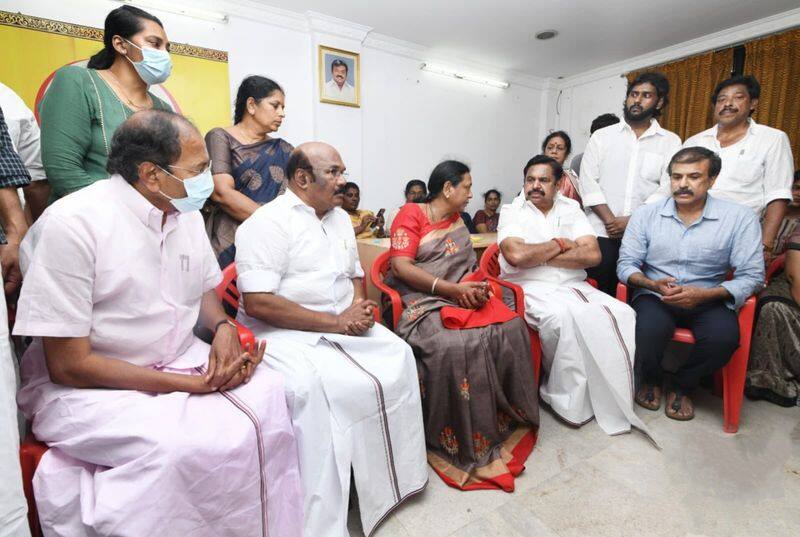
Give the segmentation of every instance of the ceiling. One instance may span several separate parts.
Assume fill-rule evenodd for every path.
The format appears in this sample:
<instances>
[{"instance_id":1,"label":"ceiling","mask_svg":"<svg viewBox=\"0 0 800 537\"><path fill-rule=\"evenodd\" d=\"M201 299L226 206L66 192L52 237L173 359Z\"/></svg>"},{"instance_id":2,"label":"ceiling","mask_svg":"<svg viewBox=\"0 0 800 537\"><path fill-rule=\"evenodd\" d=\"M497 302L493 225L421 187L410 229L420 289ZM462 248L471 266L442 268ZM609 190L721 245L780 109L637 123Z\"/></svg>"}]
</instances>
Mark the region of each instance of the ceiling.
<instances>
[{"instance_id":1,"label":"ceiling","mask_svg":"<svg viewBox=\"0 0 800 537\"><path fill-rule=\"evenodd\" d=\"M310 10L372 27L375 32L430 47L435 55L467 59L475 62L543 77L570 76L759 19L800 7L799 0L664 0L658 1L608 0L462 0L458 3L438 0L256 0L261 3L301 13ZM557 29L560 35L549 41L537 41L532 35L544 29Z\"/></svg>"}]
</instances>

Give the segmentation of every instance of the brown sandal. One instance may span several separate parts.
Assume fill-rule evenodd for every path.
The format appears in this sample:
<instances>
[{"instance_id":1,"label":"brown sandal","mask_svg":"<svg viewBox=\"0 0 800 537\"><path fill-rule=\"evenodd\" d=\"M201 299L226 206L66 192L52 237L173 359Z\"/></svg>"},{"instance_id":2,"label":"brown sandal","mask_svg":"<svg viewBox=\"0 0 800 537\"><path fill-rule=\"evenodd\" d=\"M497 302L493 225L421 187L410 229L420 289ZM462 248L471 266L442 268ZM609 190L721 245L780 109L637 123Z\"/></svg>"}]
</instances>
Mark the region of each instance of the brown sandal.
<instances>
[{"instance_id":1,"label":"brown sandal","mask_svg":"<svg viewBox=\"0 0 800 537\"><path fill-rule=\"evenodd\" d=\"M660 386L651 385L647 384L643 384L638 393L636 394L635 401L638 405L648 410L655 411L660 408L662 394Z\"/></svg>"},{"instance_id":2,"label":"brown sandal","mask_svg":"<svg viewBox=\"0 0 800 537\"><path fill-rule=\"evenodd\" d=\"M667 403L665 406L665 413L668 418L680 421L688 421L694 419L694 410L692 401L687 392L680 389L681 388L676 388L667 392ZM685 410L685 406L687 402L691 411L688 415L681 415L680 412Z\"/></svg>"}]
</instances>

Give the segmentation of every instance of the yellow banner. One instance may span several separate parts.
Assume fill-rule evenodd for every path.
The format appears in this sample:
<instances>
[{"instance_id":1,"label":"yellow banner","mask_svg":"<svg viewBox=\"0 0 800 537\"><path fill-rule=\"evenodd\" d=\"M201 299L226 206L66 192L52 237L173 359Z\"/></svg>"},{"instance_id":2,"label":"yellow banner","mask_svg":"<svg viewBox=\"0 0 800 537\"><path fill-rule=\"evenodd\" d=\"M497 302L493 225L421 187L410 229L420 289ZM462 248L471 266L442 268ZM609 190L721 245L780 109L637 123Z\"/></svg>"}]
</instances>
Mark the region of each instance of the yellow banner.
<instances>
[{"instance_id":1,"label":"yellow banner","mask_svg":"<svg viewBox=\"0 0 800 537\"><path fill-rule=\"evenodd\" d=\"M0 64L0 82L11 88L23 99L30 109L35 111L53 73L62 66L75 63L85 65L87 59L102 48L102 29L94 28L12 13L0 11L0 49L2 53ZM192 120L203 134L214 127L226 126L232 123L227 58L227 52L173 43L171 53L173 68L170 78L163 85L151 87L151 91Z\"/></svg>"}]
</instances>

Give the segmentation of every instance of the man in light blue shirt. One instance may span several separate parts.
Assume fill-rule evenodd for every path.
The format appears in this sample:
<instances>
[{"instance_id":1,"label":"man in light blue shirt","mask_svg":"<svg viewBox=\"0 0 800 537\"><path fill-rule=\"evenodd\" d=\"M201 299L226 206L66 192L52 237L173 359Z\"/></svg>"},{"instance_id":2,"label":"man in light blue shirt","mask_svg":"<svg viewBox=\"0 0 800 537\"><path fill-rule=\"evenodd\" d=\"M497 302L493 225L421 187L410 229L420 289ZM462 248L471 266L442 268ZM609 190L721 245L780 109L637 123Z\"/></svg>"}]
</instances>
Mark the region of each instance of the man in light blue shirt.
<instances>
[{"instance_id":1,"label":"man in light blue shirt","mask_svg":"<svg viewBox=\"0 0 800 537\"><path fill-rule=\"evenodd\" d=\"M739 345L739 331L736 311L747 298L763 286L764 268L761 252L761 227L755 214L745 206L721 200L707 195L721 169L721 159L712 151L698 146L680 149L672 158L668 168L672 197L642 206L633 213L622 241L617 272L620 281L635 288L632 305L637 314L636 337L636 362L641 366L642 384L634 399L640 406L652 410L660 409L663 353L677 326L687 328L693 332L696 342L687 361L674 374L667 392L666 416L687 421L695 416L690 394L701 378L724 366ZM734 278L725 280L732 270Z\"/></svg>"}]
</instances>

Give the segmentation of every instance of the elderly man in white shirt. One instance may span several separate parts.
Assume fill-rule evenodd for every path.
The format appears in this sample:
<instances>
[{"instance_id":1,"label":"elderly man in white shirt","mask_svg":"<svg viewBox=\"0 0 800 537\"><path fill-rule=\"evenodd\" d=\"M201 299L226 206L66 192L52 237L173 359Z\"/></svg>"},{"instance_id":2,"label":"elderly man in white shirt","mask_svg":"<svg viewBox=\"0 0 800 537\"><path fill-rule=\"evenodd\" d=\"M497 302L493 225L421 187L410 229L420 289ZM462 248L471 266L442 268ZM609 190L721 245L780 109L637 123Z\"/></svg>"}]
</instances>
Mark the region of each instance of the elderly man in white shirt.
<instances>
[{"instance_id":1,"label":"elderly man in white shirt","mask_svg":"<svg viewBox=\"0 0 800 537\"><path fill-rule=\"evenodd\" d=\"M598 130L590 138L581 163L579 190L590 221L597 234L602 257L600 264L587 272L597 281L600 290L614 297L617 283L616 268L622 236L632 212L654 194L658 197L658 189L666 180L666 167L672 155L681 148L681 140L677 135L662 128L656 119L668 102L669 83L661 73L649 72L640 75L628 85L624 109L624 121Z\"/></svg>"},{"instance_id":2,"label":"elderly man in white shirt","mask_svg":"<svg viewBox=\"0 0 800 537\"><path fill-rule=\"evenodd\" d=\"M540 154L531 159L524 168L523 192L511 203L502 208L498 227L501 273L503 278L522 287L525 292L526 321L538 332L542 343L543 367L546 376L540 389L540 396L564 421L580 426L595 417L600 427L609 435L627 432L634 426L649 434L645 426L633 411L633 376L635 336L635 316L631 308L599 291L586 282L586 269L600 262L600 252L594 230L577 203L557 193L563 170L556 160Z\"/></svg>"},{"instance_id":3,"label":"elderly man in white shirt","mask_svg":"<svg viewBox=\"0 0 800 537\"><path fill-rule=\"evenodd\" d=\"M11 88L0 83L0 107L3 111L12 143L30 175L31 183L23 189L24 194L25 208L32 220L36 220L46 207L50 191L50 187L41 160L40 130L34 115L24 102Z\"/></svg>"},{"instance_id":4,"label":"elderly man in white shirt","mask_svg":"<svg viewBox=\"0 0 800 537\"><path fill-rule=\"evenodd\" d=\"M362 283L363 273L349 216L341 208L346 170L338 151L324 143L305 143L296 148L287 164L288 189L285 194L260 208L238 228L235 239L238 287L242 295L238 319L268 341L266 365L283 373L298 444L301 476L305 495L305 535L319 537L346 535L351 469L354 476L364 534L370 535L387 514L406 498L422 490L427 482L426 456L418 377L411 348L386 328L373 322L374 302L365 299Z\"/></svg>"},{"instance_id":5,"label":"elderly man in white shirt","mask_svg":"<svg viewBox=\"0 0 800 537\"><path fill-rule=\"evenodd\" d=\"M794 162L789 140L785 132L755 122L750 117L757 107L760 90L759 82L751 76L729 78L717 85L712 95L716 125L687 139L683 147L701 146L716 152L722 160L722 170L709 194L717 198L751 207L760 217L763 213L762 234L765 261L769 261L772 255L776 234L787 209L788 202L792 199L791 190ZM667 190L662 193L666 195L672 194Z\"/></svg>"}]
</instances>

